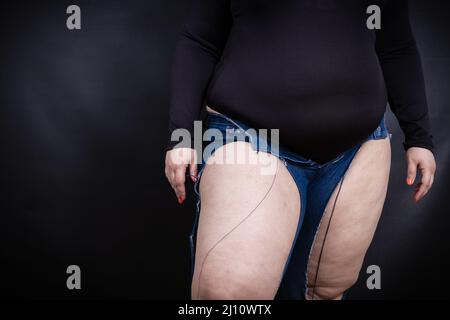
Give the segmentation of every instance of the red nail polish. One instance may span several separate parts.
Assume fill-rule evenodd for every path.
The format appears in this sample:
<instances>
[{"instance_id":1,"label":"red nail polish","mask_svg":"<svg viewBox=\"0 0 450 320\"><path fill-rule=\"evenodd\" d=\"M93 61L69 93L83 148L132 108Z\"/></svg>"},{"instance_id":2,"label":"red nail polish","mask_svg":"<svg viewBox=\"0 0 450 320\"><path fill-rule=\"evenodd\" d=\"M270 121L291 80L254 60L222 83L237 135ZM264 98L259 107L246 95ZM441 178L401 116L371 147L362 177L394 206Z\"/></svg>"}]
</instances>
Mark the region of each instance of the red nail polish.
<instances>
[{"instance_id":1,"label":"red nail polish","mask_svg":"<svg viewBox=\"0 0 450 320\"><path fill-rule=\"evenodd\" d=\"M407 179L407 184L410 185L414 184L413 183L413 180L410 178Z\"/></svg>"},{"instance_id":2,"label":"red nail polish","mask_svg":"<svg viewBox=\"0 0 450 320\"><path fill-rule=\"evenodd\" d=\"M182 204L184 202L185 198L183 196L179 196L178 199L179 204Z\"/></svg>"}]
</instances>

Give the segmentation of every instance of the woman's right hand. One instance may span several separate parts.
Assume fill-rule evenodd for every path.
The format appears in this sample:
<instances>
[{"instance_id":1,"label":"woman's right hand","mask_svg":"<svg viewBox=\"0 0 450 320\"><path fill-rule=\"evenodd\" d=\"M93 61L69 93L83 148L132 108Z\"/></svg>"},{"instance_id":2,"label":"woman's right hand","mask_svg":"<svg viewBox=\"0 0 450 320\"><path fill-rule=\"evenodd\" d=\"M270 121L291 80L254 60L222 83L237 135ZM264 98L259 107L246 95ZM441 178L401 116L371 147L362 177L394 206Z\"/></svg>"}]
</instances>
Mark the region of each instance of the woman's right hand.
<instances>
[{"instance_id":1,"label":"woman's right hand","mask_svg":"<svg viewBox=\"0 0 450 320\"><path fill-rule=\"evenodd\" d=\"M189 166L189 173L191 178L193 182L197 182L197 155L195 149L187 148L175 148L166 152L165 165L165 174L176 195L178 199L179 204L182 204L186 198L185 179L187 166Z\"/></svg>"}]
</instances>

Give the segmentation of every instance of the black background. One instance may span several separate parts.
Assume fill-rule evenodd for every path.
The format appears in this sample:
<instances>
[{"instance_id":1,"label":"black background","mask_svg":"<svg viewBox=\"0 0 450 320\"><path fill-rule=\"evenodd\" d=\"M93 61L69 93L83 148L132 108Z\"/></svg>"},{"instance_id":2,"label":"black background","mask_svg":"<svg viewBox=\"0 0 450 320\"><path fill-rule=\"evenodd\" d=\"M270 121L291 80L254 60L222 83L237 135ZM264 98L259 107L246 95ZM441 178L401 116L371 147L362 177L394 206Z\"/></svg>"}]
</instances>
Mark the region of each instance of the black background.
<instances>
[{"instance_id":1,"label":"black background","mask_svg":"<svg viewBox=\"0 0 450 320\"><path fill-rule=\"evenodd\" d=\"M1 296L15 298L105 298L189 299L189 257L188 238L194 213L192 183L188 184L188 200L180 207L165 178L163 150L167 136L169 70L175 43L189 4L188 0L93 0L89 1L9 1L1 3L1 50L0 61L1 149L0 290ZM401 132L395 119L389 111L387 124L393 135L393 160L388 195L380 225L368 254L358 283L349 293L348 299L449 298L450 241L449 192L449 131L450 29L450 2L442 0L428 1L411 1L411 18L423 61L438 167L434 188L420 204L412 203L412 189L405 185L406 169ZM382 290L370 291L365 287L366 267L372 264L380 265L382 273ZM69 291L66 287L66 267L73 263L82 268L82 291ZM66 28L66 8L72 4L80 5L82 12L82 30L70 31Z\"/></svg>"}]
</instances>

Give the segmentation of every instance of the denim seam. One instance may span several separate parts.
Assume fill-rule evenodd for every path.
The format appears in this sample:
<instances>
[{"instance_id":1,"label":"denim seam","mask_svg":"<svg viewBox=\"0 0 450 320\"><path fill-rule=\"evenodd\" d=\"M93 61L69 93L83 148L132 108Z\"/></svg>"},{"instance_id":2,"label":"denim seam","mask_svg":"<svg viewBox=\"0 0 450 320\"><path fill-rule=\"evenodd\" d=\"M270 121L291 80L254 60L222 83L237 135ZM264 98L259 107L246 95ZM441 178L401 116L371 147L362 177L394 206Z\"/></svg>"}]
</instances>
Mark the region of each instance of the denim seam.
<instances>
[{"instance_id":1,"label":"denim seam","mask_svg":"<svg viewBox=\"0 0 450 320\"><path fill-rule=\"evenodd\" d=\"M247 133L247 130L246 130L241 126L238 124L233 120L226 116L222 114L212 114L215 116L221 117L232 123L237 127L244 132L244 134L248 136L250 139L251 144L253 149L256 151L257 151L255 146L254 148L254 143L253 139L254 137Z\"/></svg>"},{"instance_id":2,"label":"denim seam","mask_svg":"<svg viewBox=\"0 0 450 320\"><path fill-rule=\"evenodd\" d=\"M201 169L200 169L198 173L196 182L194 184L194 194L195 192L197 198L196 205L196 210L194 219L193 226L189 235L189 239L191 258L191 278L193 279L194 270L195 264L195 249L196 245L194 245L194 235L196 239L196 236L199 220L201 205L201 198L199 190L199 185L201 177L205 167L203 164Z\"/></svg>"},{"instance_id":3,"label":"denim seam","mask_svg":"<svg viewBox=\"0 0 450 320\"><path fill-rule=\"evenodd\" d=\"M305 271L304 295L304 300L309 300L308 297L308 290L309 292L308 283L308 268L310 261L316 242L319 231L323 223L325 215L325 210L336 188L343 179L343 176L344 176L346 172L344 172L344 174L338 182L335 188L330 195L326 202L325 208L323 212L314 234L313 241L311 242L311 246L309 250L308 257L305 268L304 273ZM316 288L317 284L313 283L314 287ZM322 244L323 247L325 244L325 240ZM315 271L318 273L319 269ZM314 300L314 296L313 295L312 300ZM316 274L314 274L314 277L316 277ZM346 170L347 172L348 168L348 166Z\"/></svg>"}]
</instances>

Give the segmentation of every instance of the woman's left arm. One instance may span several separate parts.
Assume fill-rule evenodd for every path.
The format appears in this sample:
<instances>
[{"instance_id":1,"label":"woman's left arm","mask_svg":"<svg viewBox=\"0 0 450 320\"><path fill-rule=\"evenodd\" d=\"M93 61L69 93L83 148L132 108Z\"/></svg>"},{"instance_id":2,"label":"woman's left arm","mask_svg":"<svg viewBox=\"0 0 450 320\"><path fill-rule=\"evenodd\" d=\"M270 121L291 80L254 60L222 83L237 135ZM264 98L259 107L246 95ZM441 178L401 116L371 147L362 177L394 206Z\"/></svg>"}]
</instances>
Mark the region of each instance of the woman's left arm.
<instances>
[{"instance_id":1,"label":"woman's left arm","mask_svg":"<svg viewBox=\"0 0 450 320\"><path fill-rule=\"evenodd\" d=\"M410 23L408 0L387 0L382 10L381 29L376 31L376 50L383 72L387 90L388 99L390 107L397 119L401 128L405 135L403 146L406 151L407 167L408 165L406 183L413 186L418 170L421 174L421 180L415 187L413 198L416 202L420 201L430 189L433 183L436 166L434 155L433 135L431 135L424 79L420 55L415 40Z\"/></svg>"}]
</instances>

